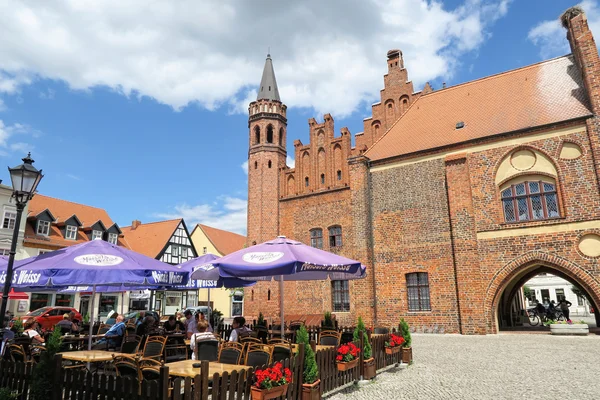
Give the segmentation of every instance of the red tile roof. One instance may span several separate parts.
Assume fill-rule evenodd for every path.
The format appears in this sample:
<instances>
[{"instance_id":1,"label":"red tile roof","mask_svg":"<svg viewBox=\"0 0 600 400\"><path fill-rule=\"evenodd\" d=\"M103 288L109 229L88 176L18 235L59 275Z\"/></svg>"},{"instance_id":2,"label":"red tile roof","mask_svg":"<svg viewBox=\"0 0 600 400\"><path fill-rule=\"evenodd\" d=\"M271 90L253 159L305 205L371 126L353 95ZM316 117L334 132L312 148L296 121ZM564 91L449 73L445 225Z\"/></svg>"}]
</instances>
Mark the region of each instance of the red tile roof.
<instances>
[{"instance_id":1,"label":"red tile roof","mask_svg":"<svg viewBox=\"0 0 600 400\"><path fill-rule=\"evenodd\" d=\"M134 229L130 226L121 228L125 238L125 242L129 245L132 250L150 257L156 258L167 244L177 228L182 219L171 220L148 223L141 223Z\"/></svg>"},{"instance_id":2,"label":"red tile roof","mask_svg":"<svg viewBox=\"0 0 600 400\"><path fill-rule=\"evenodd\" d=\"M423 95L411 105L408 111L390 128L386 134L364 154L369 158L375 161L443 147L485 137L541 126L568 120L590 116L591 112L585 95L580 71L569 55L437 91ZM464 127L460 129L455 128L458 122L464 122Z\"/></svg>"},{"instance_id":3,"label":"red tile roof","mask_svg":"<svg viewBox=\"0 0 600 400\"><path fill-rule=\"evenodd\" d=\"M201 229L220 254L225 255L232 253L243 248L246 242L246 237L235 233L200 224L198 224L195 229Z\"/></svg>"}]
</instances>

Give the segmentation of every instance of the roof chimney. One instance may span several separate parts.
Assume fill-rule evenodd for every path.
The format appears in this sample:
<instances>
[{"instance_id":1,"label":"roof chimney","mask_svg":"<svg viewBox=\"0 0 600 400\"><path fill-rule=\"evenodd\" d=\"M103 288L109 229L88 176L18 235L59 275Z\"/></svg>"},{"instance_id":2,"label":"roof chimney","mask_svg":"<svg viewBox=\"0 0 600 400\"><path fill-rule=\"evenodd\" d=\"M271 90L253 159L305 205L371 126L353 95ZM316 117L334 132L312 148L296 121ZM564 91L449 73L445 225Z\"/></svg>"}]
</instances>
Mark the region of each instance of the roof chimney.
<instances>
[{"instance_id":1,"label":"roof chimney","mask_svg":"<svg viewBox=\"0 0 600 400\"><path fill-rule=\"evenodd\" d=\"M600 114L600 89L597 88L597 82L600 78L600 57L591 31L588 25L586 15L581 7L572 7L564 12L560 19L563 25L567 30L567 36L575 61L582 73L584 86L591 104L593 113L597 115Z\"/></svg>"},{"instance_id":2,"label":"roof chimney","mask_svg":"<svg viewBox=\"0 0 600 400\"><path fill-rule=\"evenodd\" d=\"M133 220L132 222L131 229L134 230L140 225L142 224L142 222L138 220Z\"/></svg>"}]
</instances>

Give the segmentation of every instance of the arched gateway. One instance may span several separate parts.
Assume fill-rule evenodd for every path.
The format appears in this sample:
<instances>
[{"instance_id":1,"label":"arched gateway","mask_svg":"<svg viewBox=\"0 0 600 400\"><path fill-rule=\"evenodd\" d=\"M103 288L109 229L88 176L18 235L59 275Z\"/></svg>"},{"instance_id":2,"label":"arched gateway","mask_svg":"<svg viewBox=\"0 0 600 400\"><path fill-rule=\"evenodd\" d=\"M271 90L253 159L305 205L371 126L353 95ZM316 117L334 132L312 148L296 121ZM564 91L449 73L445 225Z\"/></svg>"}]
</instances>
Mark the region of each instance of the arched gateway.
<instances>
[{"instance_id":1,"label":"arched gateway","mask_svg":"<svg viewBox=\"0 0 600 400\"><path fill-rule=\"evenodd\" d=\"M518 303L518 297L521 287L531 278L541 273L546 272L560 277L578 286L586 292L593 304L597 325L600 321L600 314L597 306L600 302L600 282L591 274L587 270L576 264L558 256L539 251L531 251L515 259L500 269L494 276L487 288L484 306L487 324L488 333L496 333L503 327L509 325L509 317L515 313L515 303Z\"/></svg>"}]
</instances>

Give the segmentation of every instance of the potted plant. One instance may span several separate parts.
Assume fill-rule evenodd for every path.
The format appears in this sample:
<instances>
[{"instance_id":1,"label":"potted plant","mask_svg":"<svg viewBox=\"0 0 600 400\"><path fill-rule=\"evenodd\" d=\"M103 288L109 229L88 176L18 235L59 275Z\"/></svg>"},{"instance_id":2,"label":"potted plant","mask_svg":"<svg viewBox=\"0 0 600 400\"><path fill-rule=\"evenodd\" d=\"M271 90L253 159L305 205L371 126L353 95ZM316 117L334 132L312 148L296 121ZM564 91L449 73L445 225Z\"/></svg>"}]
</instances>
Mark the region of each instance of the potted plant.
<instances>
[{"instance_id":1,"label":"potted plant","mask_svg":"<svg viewBox=\"0 0 600 400\"><path fill-rule=\"evenodd\" d=\"M54 356L59 352L62 342L61 329L56 325L46 344L46 351L43 351L40 355L40 361L34 366L33 373L30 389L30 393L29 398L33 400L46 400L51 398L55 385L59 385L62 383L53 381L53 377L54 371L53 366Z\"/></svg>"},{"instance_id":2,"label":"potted plant","mask_svg":"<svg viewBox=\"0 0 600 400\"><path fill-rule=\"evenodd\" d=\"M404 340L404 342L402 345L402 362L407 364L411 364L413 359L411 343L412 341L410 330L408 323L402 318L399 325L399 329L400 333Z\"/></svg>"},{"instance_id":3,"label":"potted plant","mask_svg":"<svg viewBox=\"0 0 600 400\"><path fill-rule=\"evenodd\" d=\"M584 336L589 333L589 326L583 321L576 322L570 321L559 321L549 320L545 325L550 327L551 335L571 335Z\"/></svg>"},{"instance_id":4,"label":"potted plant","mask_svg":"<svg viewBox=\"0 0 600 400\"><path fill-rule=\"evenodd\" d=\"M297 333L297 344L303 343L305 345L304 366L303 375L302 396L302 400L318 400L321 398L320 389L320 379L318 379L319 373L315 358L315 354L310 345L308 333L305 326L302 324Z\"/></svg>"},{"instance_id":5,"label":"potted plant","mask_svg":"<svg viewBox=\"0 0 600 400\"><path fill-rule=\"evenodd\" d=\"M24 328L23 323L20 317L18 317L13 323L11 330L15 333L15 336L22 336L23 334Z\"/></svg>"},{"instance_id":6,"label":"potted plant","mask_svg":"<svg viewBox=\"0 0 600 400\"><path fill-rule=\"evenodd\" d=\"M266 327L265 320L262 312L259 312L258 320L257 321L256 325L259 326Z\"/></svg>"},{"instance_id":7,"label":"potted plant","mask_svg":"<svg viewBox=\"0 0 600 400\"><path fill-rule=\"evenodd\" d=\"M338 371L345 371L355 367L358 363L360 350L354 343L350 342L349 343L342 345L338 347L336 359Z\"/></svg>"},{"instance_id":8,"label":"potted plant","mask_svg":"<svg viewBox=\"0 0 600 400\"><path fill-rule=\"evenodd\" d=\"M324 313L324 319L322 322L322 328L327 329L335 329L335 325L333 321L333 318L331 312L328 311Z\"/></svg>"},{"instance_id":9,"label":"potted plant","mask_svg":"<svg viewBox=\"0 0 600 400\"><path fill-rule=\"evenodd\" d=\"M288 387L292 380L292 376L291 371L287 368L283 368L282 363L276 363L273 367L260 370L256 370L255 375L256 382L251 389L251 398L254 400L273 399L287 394Z\"/></svg>"},{"instance_id":10,"label":"potted plant","mask_svg":"<svg viewBox=\"0 0 600 400\"><path fill-rule=\"evenodd\" d=\"M357 325L353 334L353 342L359 342L361 333L363 337L363 372L364 370L363 378L368 380L374 378L376 375L376 369L375 360L372 356L372 349L366 330L364 323L361 317L359 315Z\"/></svg>"},{"instance_id":11,"label":"potted plant","mask_svg":"<svg viewBox=\"0 0 600 400\"><path fill-rule=\"evenodd\" d=\"M402 346L404 342L405 342L403 337L399 335L392 333L389 340L385 342L385 352L389 355L396 354L402 350Z\"/></svg>"}]
</instances>

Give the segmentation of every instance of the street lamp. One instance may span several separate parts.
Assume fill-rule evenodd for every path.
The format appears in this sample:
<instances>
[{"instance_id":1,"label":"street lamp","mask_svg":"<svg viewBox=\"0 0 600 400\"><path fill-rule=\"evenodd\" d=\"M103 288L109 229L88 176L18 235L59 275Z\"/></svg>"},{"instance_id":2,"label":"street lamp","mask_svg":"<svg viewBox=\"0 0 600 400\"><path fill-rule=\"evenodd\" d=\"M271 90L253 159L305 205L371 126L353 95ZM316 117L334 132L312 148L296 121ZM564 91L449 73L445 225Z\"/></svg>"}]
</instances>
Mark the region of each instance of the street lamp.
<instances>
[{"instance_id":1,"label":"street lamp","mask_svg":"<svg viewBox=\"0 0 600 400\"><path fill-rule=\"evenodd\" d=\"M30 152L26 157L22 159L23 164L13 168L9 168L13 189L12 197L15 199L17 213L13 233L6 275L3 290L1 307L0 308L0 318L2 318L2 327L5 327L5 316L13 275L13 267L19 232L22 213L27 203L34 195L38 185L43 176L42 170L38 170L32 165L34 161L31 157Z\"/></svg>"}]
</instances>

